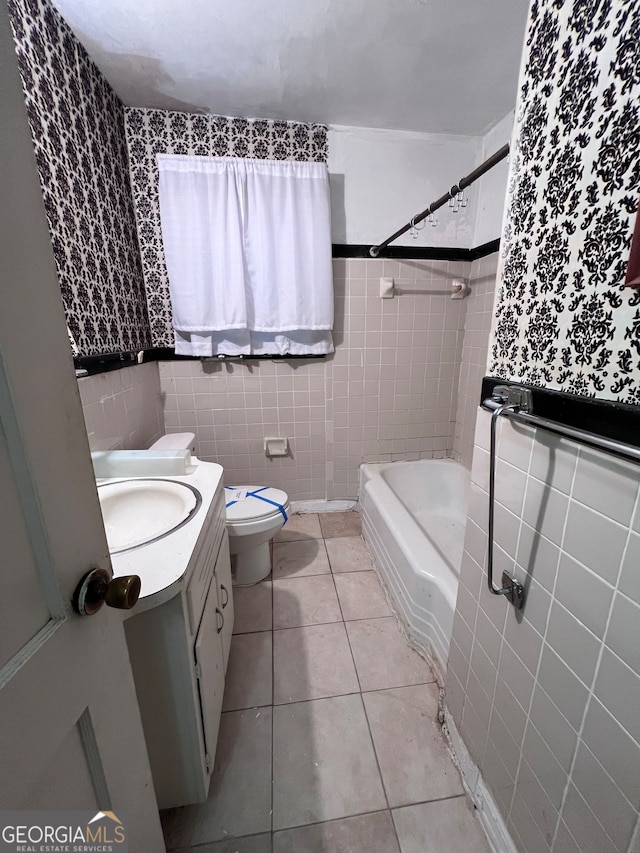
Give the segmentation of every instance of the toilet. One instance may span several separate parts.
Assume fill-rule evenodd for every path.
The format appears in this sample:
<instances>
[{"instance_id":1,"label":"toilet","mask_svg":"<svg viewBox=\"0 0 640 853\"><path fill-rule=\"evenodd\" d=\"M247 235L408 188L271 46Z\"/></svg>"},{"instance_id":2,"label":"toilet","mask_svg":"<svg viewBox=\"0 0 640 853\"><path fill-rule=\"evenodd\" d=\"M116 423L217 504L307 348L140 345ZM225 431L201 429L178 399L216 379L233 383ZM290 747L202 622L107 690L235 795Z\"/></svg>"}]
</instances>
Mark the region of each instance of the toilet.
<instances>
[{"instance_id":1,"label":"toilet","mask_svg":"<svg viewBox=\"0 0 640 853\"><path fill-rule=\"evenodd\" d=\"M267 577L271 571L270 541L282 527L287 520L290 506L287 494L279 489L263 486L225 487L226 516L230 547L232 575L234 585L243 586L255 584Z\"/></svg>"},{"instance_id":2,"label":"toilet","mask_svg":"<svg viewBox=\"0 0 640 853\"><path fill-rule=\"evenodd\" d=\"M270 541L284 525L288 517L290 506L288 495L284 491L266 486L225 486L225 496L227 528L231 558L232 577L234 586L246 586L257 584L271 573L271 560ZM152 444L150 449L163 450L188 450L195 456L195 436L192 432L166 434Z\"/></svg>"},{"instance_id":3,"label":"toilet","mask_svg":"<svg viewBox=\"0 0 640 853\"><path fill-rule=\"evenodd\" d=\"M195 441L195 434L191 432L186 432L182 433L177 433L165 434L152 444L149 449L167 451L188 450L192 456L196 456Z\"/></svg>"}]
</instances>

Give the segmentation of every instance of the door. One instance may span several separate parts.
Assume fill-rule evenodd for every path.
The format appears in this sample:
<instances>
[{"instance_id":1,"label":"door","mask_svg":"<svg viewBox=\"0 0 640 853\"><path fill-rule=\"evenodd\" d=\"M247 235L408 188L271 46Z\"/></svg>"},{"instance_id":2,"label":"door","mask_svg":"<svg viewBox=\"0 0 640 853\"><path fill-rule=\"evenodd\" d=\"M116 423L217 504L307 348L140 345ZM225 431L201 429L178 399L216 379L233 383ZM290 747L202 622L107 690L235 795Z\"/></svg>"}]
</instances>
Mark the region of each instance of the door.
<instances>
[{"instance_id":1,"label":"door","mask_svg":"<svg viewBox=\"0 0 640 853\"><path fill-rule=\"evenodd\" d=\"M44 210L5 4L0 2L0 198L0 256L3 260L0 287L0 771L0 809L85 809L114 812L124 827L130 852L156 853L164 848L120 612L104 607L96 616L80 618L69 605L77 582L89 568L110 566Z\"/></svg>"}]
</instances>

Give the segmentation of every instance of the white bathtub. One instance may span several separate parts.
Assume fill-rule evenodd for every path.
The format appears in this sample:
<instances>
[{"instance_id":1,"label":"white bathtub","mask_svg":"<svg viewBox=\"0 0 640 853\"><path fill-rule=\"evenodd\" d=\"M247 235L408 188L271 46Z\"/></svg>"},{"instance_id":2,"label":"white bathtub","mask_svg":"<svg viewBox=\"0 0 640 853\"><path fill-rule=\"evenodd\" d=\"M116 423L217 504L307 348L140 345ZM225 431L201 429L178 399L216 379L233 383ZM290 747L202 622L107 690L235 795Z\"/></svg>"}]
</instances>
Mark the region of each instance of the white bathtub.
<instances>
[{"instance_id":1,"label":"white bathtub","mask_svg":"<svg viewBox=\"0 0 640 853\"><path fill-rule=\"evenodd\" d=\"M446 670L457 592L459 572L462 556L470 478L469 473L462 465L451 460L423 460L412 462L399 462L361 465L359 506L363 522L363 534L411 638L426 652L442 675Z\"/></svg>"}]
</instances>

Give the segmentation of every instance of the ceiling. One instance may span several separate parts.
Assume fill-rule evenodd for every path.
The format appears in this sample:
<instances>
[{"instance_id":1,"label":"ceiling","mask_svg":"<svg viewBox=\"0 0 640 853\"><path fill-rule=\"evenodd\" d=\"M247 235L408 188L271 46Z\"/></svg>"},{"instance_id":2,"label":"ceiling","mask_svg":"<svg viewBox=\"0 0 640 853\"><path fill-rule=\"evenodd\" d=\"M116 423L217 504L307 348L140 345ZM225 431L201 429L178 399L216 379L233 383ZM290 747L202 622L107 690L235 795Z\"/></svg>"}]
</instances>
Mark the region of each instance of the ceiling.
<instances>
[{"instance_id":1,"label":"ceiling","mask_svg":"<svg viewBox=\"0 0 640 853\"><path fill-rule=\"evenodd\" d=\"M306 0L232 0L100 0L52 0L126 105L216 113L226 115L287 119L437 133L482 134L513 108L529 0Z\"/></svg>"}]
</instances>

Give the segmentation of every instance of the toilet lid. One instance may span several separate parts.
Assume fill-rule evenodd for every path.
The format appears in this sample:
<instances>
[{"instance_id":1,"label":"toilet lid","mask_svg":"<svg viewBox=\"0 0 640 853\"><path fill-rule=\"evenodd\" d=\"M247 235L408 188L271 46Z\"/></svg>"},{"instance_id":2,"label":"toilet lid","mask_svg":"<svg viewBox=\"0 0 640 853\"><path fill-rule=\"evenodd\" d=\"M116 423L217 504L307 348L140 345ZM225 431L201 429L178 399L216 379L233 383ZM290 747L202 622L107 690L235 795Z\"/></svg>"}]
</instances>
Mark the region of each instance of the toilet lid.
<instances>
[{"instance_id":1,"label":"toilet lid","mask_svg":"<svg viewBox=\"0 0 640 853\"><path fill-rule=\"evenodd\" d=\"M287 520L286 508L288 503L288 495L283 491L274 488L263 486L225 486L226 520L232 522L255 520L267 517L276 513L280 513Z\"/></svg>"}]
</instances>

